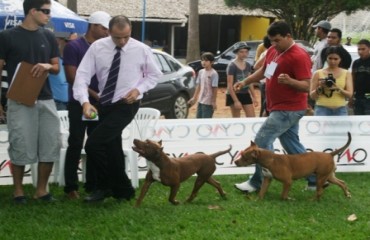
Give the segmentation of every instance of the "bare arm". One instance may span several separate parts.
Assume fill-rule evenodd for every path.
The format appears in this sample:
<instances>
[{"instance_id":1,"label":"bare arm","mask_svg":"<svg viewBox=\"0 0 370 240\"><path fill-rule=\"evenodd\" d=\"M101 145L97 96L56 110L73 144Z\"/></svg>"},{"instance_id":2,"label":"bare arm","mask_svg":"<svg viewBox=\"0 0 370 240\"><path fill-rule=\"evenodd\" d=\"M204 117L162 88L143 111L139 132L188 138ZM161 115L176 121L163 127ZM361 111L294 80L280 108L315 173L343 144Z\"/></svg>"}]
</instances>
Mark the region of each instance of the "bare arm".
<instances>
[{"instance_id":1,"label":"bare arm","mask_svg":"<svg viewBox=\"0 0 370 240\"><path fill-rule=\"evenodd\" d=\"M353 82L351 73L348 71L346 75L346 83L344 89L338 88L337 89L339 92L347 98L352 98L353 94Z\"/></svg>"},{"instance_id":2,"label":"bare arm","mask_svg":"<svg viewBox=\"0 0 370 240\"><path fill-rule=\"evenodd\" d=\"M218 87L213 87L212 90L212 102L213 110L216 110L217 108L216 100L217 98Z\"/></svg>"},{"instance_id":3,"label":"bare arm","mask_svg":"<svg viewBox=\"0 0 370 240\"><path fill-rule=\"evenodd\" d=\"M193 97L190 99L189 98L188 104L193 105L197 102L199 93L200 91L200 85L199 83L196 87Z\"/></svg>"},{"instance_id":4,"label":"bare arm","mask_svg":"<svg viewBox=\"0 0 370 240\"><path fill-rule=\"evenodd\" d=\"M291 87L299 91L305 92L309 92L310 84L310 79L305 79L299 80L291 78L288 74L283 74L285 73L278 75L278 83L283 84L289 85Z\"/></svg>"},{"instance_id":5,"label":"bare arm","mask_svg":"<svg viewBox=\"0 0 370 240\"><path fill-rule=\"evenodd\" d=\"M264 78L264 74L265 68L263 67L258 69L254 73L250 75L242 81L235 83L233 87L237 91L239 90L246 85L248 85L255 82L258 82Z\"/></svg>"},{"instance_id":6,"label":"bare arm","mask_svg":"<svg viewBox=\"0 0 370 240\"><path fill-rule=\"evenodd\" d=\"M56 58L52 58L50 61L50 63L39 63L34 66L33 67L31 70L31 74L35 77L40 77L44 72L48 72L54 74L58 74L60 69L59 68L59 59L57 56Z\"/></svg>"},{"instance_id":7,"label":"bare arm","mask_svg":"<svg viewBox=\"0 0 370 240\"><path fill-rule=\"evenodd\" d=\"M319 80L319 74L316 72L315 72L310 82L310 95L311 99L316 100L317 100L322 91L322 87Z\"/></svg>"}]
</instances>

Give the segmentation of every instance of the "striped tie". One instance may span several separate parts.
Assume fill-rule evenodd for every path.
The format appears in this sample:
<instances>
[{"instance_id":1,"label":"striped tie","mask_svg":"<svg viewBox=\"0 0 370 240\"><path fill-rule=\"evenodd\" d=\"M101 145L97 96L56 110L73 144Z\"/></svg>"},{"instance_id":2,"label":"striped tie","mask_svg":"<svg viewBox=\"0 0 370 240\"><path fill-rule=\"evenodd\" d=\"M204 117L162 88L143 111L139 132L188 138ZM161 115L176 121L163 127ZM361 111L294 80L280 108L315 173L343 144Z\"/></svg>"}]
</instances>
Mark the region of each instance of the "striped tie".
<instances>
[{"instance_id":1,"label":"striped tie","mask_svg":"<svg viewBox=\"0 0 370 240\"><path fill-rule=\"evenodd\" d=\"M108 105L112 103L112 101L114 94L117 82L119 72L121 55L121 48L120 48L116 46L115 50L117 50L116 54L114 56L112 63L105 86L102 93L100 97L100 101L101 105Z\"/></svg>"}]
</instances>

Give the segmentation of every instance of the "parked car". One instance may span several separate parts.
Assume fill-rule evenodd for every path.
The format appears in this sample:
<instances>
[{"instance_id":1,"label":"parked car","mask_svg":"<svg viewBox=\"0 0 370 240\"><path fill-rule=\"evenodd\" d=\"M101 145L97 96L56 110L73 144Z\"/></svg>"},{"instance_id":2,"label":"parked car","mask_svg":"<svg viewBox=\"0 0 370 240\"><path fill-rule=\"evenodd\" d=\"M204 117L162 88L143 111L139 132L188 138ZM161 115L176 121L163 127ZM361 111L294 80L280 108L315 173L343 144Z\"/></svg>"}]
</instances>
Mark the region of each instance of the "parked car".
<instances>
[{"instance_id":1,"label":"parked car","mask_svg":"<svg viewBox=\"0 0 370 240\"><path fill-rule=\"evenodd\" d=\"M227 83L226 70L228 64L235 58L235 54L233 52L233 45L231 46L223 52L215 57L215 61L213 67L218 73L219 75L219 85L226 85ZM256 52L256 50L259 44L262 43L262 40L255 40L253 41L246 41L246 42L251 49L250 48L248 56L246 60L246 61L252 65L253 66L255 61L254 60ZM295 42L305 49L310 55L312 55L314 51L313 47L306 41L302 40L295 40ZM187 64L190 66L197 72L202 68L200 59L189 63Z\"/></svg>"},{"instance_id":2,"label":"parked car","mask_svg":"<svg viewBox=\"0 0 370 240\"><path fill-rule=\"evenodd\" d=\"M195 89L195 71L190 67L184 65L167 53L153 49L153 53L156 61L163 74L155 88L145 93L141 102L141 107L149 107L158 109L165 118L174 119L182 119L187 118L189 111L189 106L187 103L189 99L193 96Z\"/></svg>"}]
</instances>

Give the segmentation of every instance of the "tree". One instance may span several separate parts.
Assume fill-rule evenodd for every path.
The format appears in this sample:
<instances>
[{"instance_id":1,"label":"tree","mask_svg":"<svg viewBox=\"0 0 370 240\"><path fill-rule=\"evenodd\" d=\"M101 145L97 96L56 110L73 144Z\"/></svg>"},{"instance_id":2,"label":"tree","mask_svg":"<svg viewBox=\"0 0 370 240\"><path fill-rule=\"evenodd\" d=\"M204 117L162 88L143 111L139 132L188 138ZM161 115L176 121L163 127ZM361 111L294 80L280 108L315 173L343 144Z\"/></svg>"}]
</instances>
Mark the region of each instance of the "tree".
<instances>
[{"instance_id":1,"label":"tree","mask_svg":"<svg viewBox=\"0 0 370 240\"><path fill-rule=\"evenodd\" d=\"M198 60L200 55L200 50L199 29L199 17L198 6L199 0L189 0L189 11L188 32L187 47L186 62L197 60Z\"/></svg>"},{"instance_id":2,"label":"tree","mask_svg":"<svg viewBox=\"0 0 370 240\"><path fill-rule=\"evenodd\" d=\"M77 13L77 0L67 0L67 6L68 8L76 13Z\"/></svg>"},{"instance_id":3,"label":"tree","mask_svg":"<svg viewBox=\"0 0 370 240\"><path fill-rule=\"evenodd\" d=\"M312 38L314 30L312 26L321 20L329 20L341 12L345 11L348 14L358 10L370 7L370 0L319 0L315 1L309 0L224 0L228 6L240 6L252 9L262 9L263 11L272 13L279 19L285 20L291 27L293 36L297 39L308 40Z\"/></svg>"}]
</instances>

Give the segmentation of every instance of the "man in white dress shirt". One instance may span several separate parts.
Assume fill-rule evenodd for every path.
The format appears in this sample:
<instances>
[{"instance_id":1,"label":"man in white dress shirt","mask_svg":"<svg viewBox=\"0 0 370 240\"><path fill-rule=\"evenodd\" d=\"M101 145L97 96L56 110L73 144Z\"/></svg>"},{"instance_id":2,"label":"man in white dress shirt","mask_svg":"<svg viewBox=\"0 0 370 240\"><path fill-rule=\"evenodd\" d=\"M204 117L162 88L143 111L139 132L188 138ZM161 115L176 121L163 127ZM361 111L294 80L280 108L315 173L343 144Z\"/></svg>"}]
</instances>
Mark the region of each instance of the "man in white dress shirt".
<instances>
[{"instance_id":1,"label":"man in white dress shirt","mask_svg":"<svg viewBox=\"0 0 370 240\"><path fill-rule=\"evenodd\" d=\"M92 112L98 113L99 123L95 130L90 134L85 146L86 153L91 161L94 161L98 169L97 184L98 189L85 198L85 202L93 202L102 201L106 198L111 196L119 200L129 200L134 197L135 192L128 177L125 172L125 165L121 139L121 135L124 128L131 122L138 110L143 93L155 87L159 78L162 74L157 65L151 50L148 46L130 37L131 35L131 23L127 17L121 15L113 17L109 23L109 30L110 36L96 41L90 46L77 70L76 77L73 87L74 96L81 104L83 108L83 113L86 118L93 118ZM102 101L106 84L114 56L118 52L120 52L120 62L117 82L115 88L112 100L107 102L103 102L96 108L89 103L88 94L88 87L92 76L96 74L99 84L100 100Z\"/></svg>"}]
</instances>

